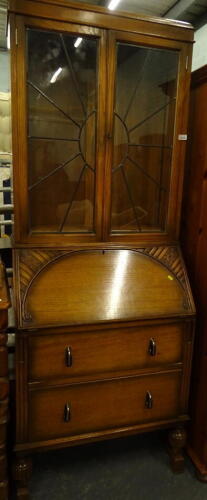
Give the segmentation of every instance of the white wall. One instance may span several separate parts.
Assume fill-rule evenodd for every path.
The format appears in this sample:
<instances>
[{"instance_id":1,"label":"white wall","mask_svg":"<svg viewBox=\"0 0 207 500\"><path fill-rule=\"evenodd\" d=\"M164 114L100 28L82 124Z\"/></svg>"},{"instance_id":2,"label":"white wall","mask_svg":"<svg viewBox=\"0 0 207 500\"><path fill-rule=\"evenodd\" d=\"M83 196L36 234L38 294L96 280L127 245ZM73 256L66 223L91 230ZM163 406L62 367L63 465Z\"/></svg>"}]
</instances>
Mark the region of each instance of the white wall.
<instances>
[{"instance_id":1,"label":"white wall","mask_svg":"<svg viewBox=\"0 0 207 500\"><path fill-rule=\"evenodd\" d=\"M195 41L193 49L193 53L192 70L193 71L207 64L207 24L203 26L195 32Z\"/></svg>"},{"instance_id":2,"label":"white wall","mask_svg":"<svg viewBox=\"0 0 207 500\"><path fill-rule=\"evenodd\" d=\"M9 51L5 51L0 49L0 92L9 92L10 90L10 53Z\"/></svg>"},{"instance_id":3,"label":"white wall","mask_svg":"<svg viewBox=\"0 0 207 500\"><path fill-rule=\"evenodd\" d=\"M0 49L0 160L6 161L10 162L11 158L11 112L10 85L10 56L9 52ZM10 178L10 169L7 167L0 167L0 188L2 188L2 181ZM0 193L0 204L3 204L3 193ZM4 215L0 215L1 222L4 218ZM3 233L1 230L1 237Z\"/></svg>"}]
</instances>

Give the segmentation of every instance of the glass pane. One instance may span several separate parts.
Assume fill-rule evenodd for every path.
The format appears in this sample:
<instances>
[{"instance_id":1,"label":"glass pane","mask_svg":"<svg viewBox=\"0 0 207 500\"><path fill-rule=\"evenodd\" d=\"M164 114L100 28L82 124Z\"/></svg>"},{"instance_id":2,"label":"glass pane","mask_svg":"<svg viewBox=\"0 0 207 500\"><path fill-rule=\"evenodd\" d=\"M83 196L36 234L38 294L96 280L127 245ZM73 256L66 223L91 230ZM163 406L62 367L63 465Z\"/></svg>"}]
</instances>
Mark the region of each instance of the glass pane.
<instances>
[{"instance_id":1,"label":"glass pane","mask_svg":"<svg viewBox=\"0 0 207 500\"><path fill-rule=\"evenodd\" d=\"M32 228L35 227L41 232L73 232L84 231L89 231L93 224L94 185L94 172L85 165L80 155L74 159L71 163L53 174L53 176L45 176L44 181L33 185L33 187L30 191L30 199L32 207L30 224ZM54 184L57 188L54 190ZM50 194L53 190L53 196Z\"/></svg>"},{"instance_id":2,"label":"glass pane","mask_svg":"<svg viewBox=\"0 0 207 500\"><path fill-rule=\"evenodd\" d=\"M136 216L129 196L128 189L124 172L122 167L115 171L112 180L112 197L113 201L112 220L112 226L116 231L116 229L125 230L136 230L137 227L136 222Z\"/></svg>"},{"instance_id":3,"label":"glass pane","mask_svg":"<svg viewBox=\"0 0 207 500\"><path fill-rule=\"evenodd\" d=\"M94 173L91 169L85 168L81 172L81 176L79 184L77 189L70 206L70 210L67 209L65 216L63 229L66 231L71 227L79 228L84 227L87 231L93 224L93 214L94 192L93 186L94 180Z\"/></svg>"},{"instance_id":4,"label":"glass pane","mask_svg":"<svg viewBox=\"0 0 207 500\"><path fill-rule=\"evenodd\" d=\"M179 57L177 52L164 49L155 49L123 43L117 43L117 70L115 103L114 132L112 207L112 219L111 223L112 231L144 231L164 231L166 226L166 218L168 203L174 124L177 82L178 61Z\"/></svg>"},{"instance_id":5,"label":"glass pane","mask_svg":"<svg viewBox=\"0 0 207 500\"><path fill-rule=\"evenodd\" d=\"M27 37L28 55L27 59L28 109L28 148L29 166L28 170L30 217L31 230L37 232L94 232L94 207L95 170L96 162L95 154L96 140L96 111L97 95L96 91L97 71L97 40L68 34L27 29Z\"/></svg>"}]
</instances>

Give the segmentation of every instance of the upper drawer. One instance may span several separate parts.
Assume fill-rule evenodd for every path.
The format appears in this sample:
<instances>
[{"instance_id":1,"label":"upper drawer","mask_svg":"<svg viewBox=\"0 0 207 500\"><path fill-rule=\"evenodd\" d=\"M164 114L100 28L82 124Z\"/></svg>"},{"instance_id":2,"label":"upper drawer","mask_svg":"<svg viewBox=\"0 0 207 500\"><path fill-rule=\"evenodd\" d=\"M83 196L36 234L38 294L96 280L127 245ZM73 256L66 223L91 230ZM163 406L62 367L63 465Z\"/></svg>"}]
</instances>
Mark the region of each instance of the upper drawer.
<instances>
[{"instance_id":1,"label":"upper drawer","mask_svg":"<svg viewBox=\"0 0 207 500\"><path fill-rule=\"evenodd\" d=\"M107 372L122 371L131 369L148 368L155 366L178 362L182 360L184 325L175 323L162 325L151 327L150 326L142 327L96 331L87 333L77 333L50 335L31 335L29 338L29 376L30 380L67 376L74 377L83 375L88 376Z\"/></svg>"}]
</instances>

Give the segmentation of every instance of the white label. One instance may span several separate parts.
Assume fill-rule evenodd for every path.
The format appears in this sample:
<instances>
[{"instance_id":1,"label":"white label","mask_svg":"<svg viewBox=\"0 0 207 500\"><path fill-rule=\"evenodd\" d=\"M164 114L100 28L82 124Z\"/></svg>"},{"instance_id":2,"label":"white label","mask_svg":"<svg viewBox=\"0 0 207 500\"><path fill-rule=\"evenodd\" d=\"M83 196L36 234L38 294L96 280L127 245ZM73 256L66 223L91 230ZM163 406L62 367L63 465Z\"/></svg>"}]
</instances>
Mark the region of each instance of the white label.
<instances>
[{"instance_id":1,"label":"white label","mask_svg":"<svg viewBox=\"0 0 207 500\"><path fill-rule=\"evenodd\" d=\"M186 141L187 139L187 134L179 134L178 136L178 140L182 141Z\"/></svg>"}]
</instances>

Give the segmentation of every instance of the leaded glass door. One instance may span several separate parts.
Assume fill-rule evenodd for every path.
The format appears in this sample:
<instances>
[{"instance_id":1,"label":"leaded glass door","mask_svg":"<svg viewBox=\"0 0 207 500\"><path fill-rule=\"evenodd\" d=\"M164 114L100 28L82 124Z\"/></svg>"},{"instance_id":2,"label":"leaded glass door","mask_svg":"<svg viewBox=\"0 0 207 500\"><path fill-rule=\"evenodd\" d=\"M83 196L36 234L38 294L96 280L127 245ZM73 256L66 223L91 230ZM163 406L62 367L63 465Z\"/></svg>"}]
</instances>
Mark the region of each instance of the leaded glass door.
<instances>
[{"instance_id":1,"label":"leaded glass door","mask_svg":"<svg viewBox=\"0 0 207 500\"><path fill-rule=\"evenodd\" d=\"M110 105L108 127L110 131L108 145L108 166L111 176L110 205L111 209L108 213L107 229L111 239L121 239L126 241L131 236L138 241L144 240L145 236L155 234L161 236L169 232L170 205L173 195L173 183L178 167L175 163L174 151L176 134L179 129L179 118L175 121L182 81L178 71L182 66L180 62L183 55L179 44L166 43L155 41L154 47L148 37L113 33L111 37L111 54L112 58L110 72L113 76L113 94Z\"/></svg>"},{"instance_id":2,"label":"leaded glass door","mask_svg":"<svg viewBox=\"0 0 207 500\"><path fill-rule=\"evenodd\" d=\"M188 50L185 43L154 36L118 32L81 25L18 16L18 49L15 56L18 69L18 79L14 80L13 95L18 95L18 108L14 106L13 116L17 123L14 133L19 137L14 143L15 196L17 200L15 218L15 243L51 246L108 241L143 243L166 243L176 239L178 234L183 170L179 168L179 160L183 163L185 143L178 142L178 135L186 133L186 105L185 98L187 85L185 61Z\"/></svg>"},{"instance_id":3,"label":"leaded glass door","mask_svg":"<svg viewBox=\"0 0 207 500\"><path fill-rule=\"evenodd\" d=\"M24 157L26 165L26 176L24 185L27 208L23 219L27 218L25 228L30 240L43 242L84 241L92 241L101 238L102 197L103 183L99 180L102 174L104 126L100 128L100 120L104 124L105 114L104 86L98 85L101 72L102 53L104 49L104 34L102 30L63 23L51 23L51 29L48 28L48 22L32 19L21 31L25 53L24 57L25 99L25 127L26 135Z\"/></svg>"}]
</instances>

